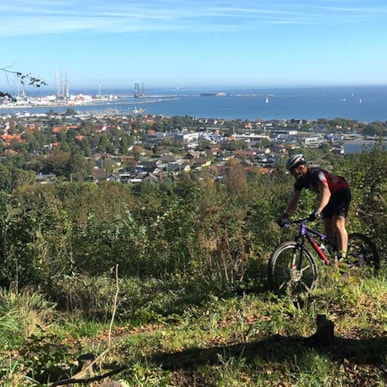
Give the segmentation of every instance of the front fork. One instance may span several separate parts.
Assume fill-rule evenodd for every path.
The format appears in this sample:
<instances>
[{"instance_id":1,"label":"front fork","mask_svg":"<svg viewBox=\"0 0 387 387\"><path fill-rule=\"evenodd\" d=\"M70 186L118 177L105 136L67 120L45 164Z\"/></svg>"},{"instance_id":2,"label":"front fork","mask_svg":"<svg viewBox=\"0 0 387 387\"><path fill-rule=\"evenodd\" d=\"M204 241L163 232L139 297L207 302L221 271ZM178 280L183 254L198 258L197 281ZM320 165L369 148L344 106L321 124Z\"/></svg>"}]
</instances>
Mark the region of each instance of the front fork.
<instances>
[{"instance_id":1,"label":"front fork","mask_svg":"<svg viewBox=\"0 0 387 387\"><path fill-rule=\"evenodd\" d=\"M302 268L304 249L304 245L305 237L301 236L300 236L296 238L296 247L293 252L290 273L292 280L296 282L300 280L302 276Z\"/></svg>"}]
</instances>

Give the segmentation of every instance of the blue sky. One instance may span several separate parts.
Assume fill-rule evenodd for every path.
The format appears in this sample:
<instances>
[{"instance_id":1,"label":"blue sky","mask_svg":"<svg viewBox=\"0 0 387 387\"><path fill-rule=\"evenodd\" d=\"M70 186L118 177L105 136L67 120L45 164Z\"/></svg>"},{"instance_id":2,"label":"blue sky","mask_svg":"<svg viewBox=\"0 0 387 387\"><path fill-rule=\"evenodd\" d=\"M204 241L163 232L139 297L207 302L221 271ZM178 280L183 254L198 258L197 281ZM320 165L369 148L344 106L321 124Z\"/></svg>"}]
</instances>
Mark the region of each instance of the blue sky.
<instances>
[{"instance_id":1,"label":"blue sky","mask_svg":"<svg viewBox=\"0 0 387 387\"><path fill-rule=\"evenodd\" d=\"M143 82L146 88L167 87L198 87L219 88L228 86L253 87L288 87L346 85L387 85L387 2L382 0L178 0L0 0L1 25L0 34L0 67L32 74L45 80L51 87L55 87L55 79L66 73L70 88L116 87L132 89L134 82ZM0 71L0 91L13 82Z\"/></svg>"}]
</instances>

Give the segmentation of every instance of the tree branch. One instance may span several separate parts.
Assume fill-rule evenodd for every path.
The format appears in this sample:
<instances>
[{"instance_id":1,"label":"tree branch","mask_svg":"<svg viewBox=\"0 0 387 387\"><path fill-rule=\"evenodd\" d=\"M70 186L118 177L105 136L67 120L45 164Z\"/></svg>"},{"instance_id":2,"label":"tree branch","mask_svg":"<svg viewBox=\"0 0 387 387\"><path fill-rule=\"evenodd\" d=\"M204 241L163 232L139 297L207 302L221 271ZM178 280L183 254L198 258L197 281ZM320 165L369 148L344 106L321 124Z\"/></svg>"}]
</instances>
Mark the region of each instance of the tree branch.
<instances>
[{"instance_id":1,"label":"tree branch","mask_svg":"<svg viewBox=\"0 0 387 387\"><path fill-rule=\"evenodd\" d=\"M46 82L41 79L34 76L30 73L23 73L19 71L15 71L11 70L7 67L0 67L0 71L2 71L5 75L9 84L8 75L10 74L15 76L20 84L23 85L29 84L27 85L31 86L36 87L38 88L42 86L46 86L47 84ZM11 94L0 91L0 97L3 98L7 98L12 101L15 101L15 99Z\"/></svg>"},{"instance_id":2,"label":"tree branch","mask_svg":"<svg viewBox=\"0 0 387 387\"><path fill-rule=\"evenodd\" d=\"M116 374L127 368L126 366L121 366L104 374L87 378L80 379L78 378L72 378L58 381L51 384L52 387L56 386L72 384L81 383L87 383L95 381L98 381Z\"/></svg>"}]
</instances>

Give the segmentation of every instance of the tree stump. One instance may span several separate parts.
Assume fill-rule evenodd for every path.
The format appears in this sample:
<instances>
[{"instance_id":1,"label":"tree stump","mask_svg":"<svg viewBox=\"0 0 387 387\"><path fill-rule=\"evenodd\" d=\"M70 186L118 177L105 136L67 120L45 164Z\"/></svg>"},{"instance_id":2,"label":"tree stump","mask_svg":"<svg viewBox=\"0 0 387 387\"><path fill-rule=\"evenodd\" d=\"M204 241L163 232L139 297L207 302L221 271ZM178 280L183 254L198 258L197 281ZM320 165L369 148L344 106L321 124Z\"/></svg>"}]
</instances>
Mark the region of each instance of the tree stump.
<instances>
[{"instance_id":1,"label":"tree stump","mask_svg":"<svg viewBox=\"0 0 387 387\"><path fill-rule=\"evenodd\" d=\"M312 342L316 345L320 347L327 347L333 344L335 339L334 332L334 323L327 319L325 315L319 314L316 319L317 326L317 330L314 335L311 336Z\"/></svg>"}]
</instances>

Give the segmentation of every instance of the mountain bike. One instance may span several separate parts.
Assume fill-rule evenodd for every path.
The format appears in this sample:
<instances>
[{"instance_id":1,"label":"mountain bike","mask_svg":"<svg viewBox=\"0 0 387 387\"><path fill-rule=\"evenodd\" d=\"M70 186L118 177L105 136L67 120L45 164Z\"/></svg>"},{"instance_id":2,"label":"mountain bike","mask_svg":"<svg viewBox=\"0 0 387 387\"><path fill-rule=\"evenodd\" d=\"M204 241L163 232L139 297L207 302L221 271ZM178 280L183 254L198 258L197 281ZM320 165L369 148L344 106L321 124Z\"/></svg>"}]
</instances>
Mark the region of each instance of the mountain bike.
<instances>
[{"instance_id":1,"label":"mountain bike","mask_svg":"<svg viewBox=\"0 0 387 387\"><path fill-rule=\"evenodd\" d=\"M325 248L324 243L327 239L326 235L308 226L309 218L290 221L284 227L289 227L293 224L299 224L298 232L295 236L294 241L287 241L281 244L275 249L270 258L268 268L268 278L270 289L278 294L298 295L304 293L309 293L317 287L319 276L319 268L318 261L310 251L309 247L314 251L324 266L335 264L341 272L346 272L351 270L355 270L360 274L376 274L379 269L379 258L376 247L369 237L361 233L351 233L348 237L348 249L346 258L342 260L338 261L334 248Z\"/></svg>"}]
</instances>

